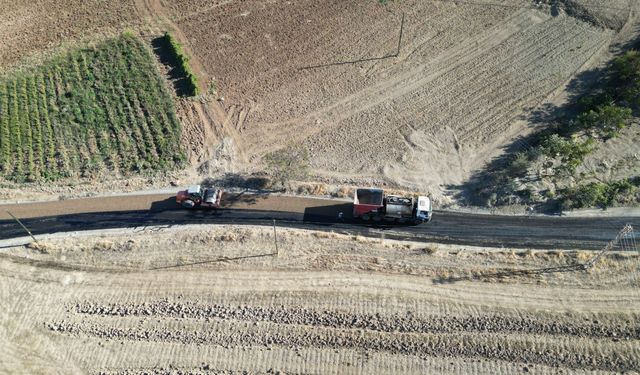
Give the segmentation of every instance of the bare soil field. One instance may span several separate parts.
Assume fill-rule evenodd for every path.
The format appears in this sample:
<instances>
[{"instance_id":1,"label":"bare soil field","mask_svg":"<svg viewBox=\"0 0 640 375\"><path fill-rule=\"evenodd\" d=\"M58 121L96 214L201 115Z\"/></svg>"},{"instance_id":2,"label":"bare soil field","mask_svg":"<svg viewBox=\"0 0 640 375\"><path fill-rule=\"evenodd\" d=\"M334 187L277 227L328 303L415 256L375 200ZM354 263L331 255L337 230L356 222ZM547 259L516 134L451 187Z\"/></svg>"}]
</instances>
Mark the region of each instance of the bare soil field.
<instances>
[{"instance_id":1,"label":"bare soil field","mask_svg":"<svg viewBox=\"0 0 640 375\"><path fill-rule=\"evenodd\" d=\"M4 249L0 263L0 371L10 373L178 374L290 373L295 374L336 373L387 373L510 374L528 372L545 374L634 373L640 353L638 273L640 258L636 253L611 253L591 271L530 276L491 277L496 270L549 267L585 261L594 254L587 252L521 251L452 247L354 237L337 233L278 230L279 253L275 254L272 231L267 228L194 226L140 233L114 233L88 237L48 239L39 246Z\"/></svg>"},{"instance_id":2,"label":"bare soil field","mask_svg":"<svg viewBox=\"0 0 640 375\"><path fill-rule=\"evenodd\" d=\"M622 36L617 33L631 19L630 2L625 0L603 3L562 1L559 8L527 1L473 2L423 1L395 1L382 6L377 2L335 1L278 1L208 2L185 0L158 4L177 27L182 30L205 73L216 82L217 95L224 98L224 118L217 117L213 109L206 118L220 129L213 141L230 138L235 149L235 169L252 169L262 154L292 144L304 144L312 153L312 166L318 177L340 182L385 181L440 196L449 184L461 184L515 138L530 132L530 111L560 94L573 75L601 63L612 41Z\"/></svg>"},{"instance_id":3,"label":"bare soil field","mask_svg":"<svg viewBox=\"0 0 640 375\"><path fill-rule=\"evenodd\" d=\"M121 33L124 27L131 27L140 25L140 16L133 1L126 0L117 2L97 0L46 0L28 1L22 0L14 1L2 0L0 6L0 73L6 69L18 67L30 60L36 61L42 55L66 45L72 45L79 40L93 40L115 35Z\"/></svg>"}]
</instances>

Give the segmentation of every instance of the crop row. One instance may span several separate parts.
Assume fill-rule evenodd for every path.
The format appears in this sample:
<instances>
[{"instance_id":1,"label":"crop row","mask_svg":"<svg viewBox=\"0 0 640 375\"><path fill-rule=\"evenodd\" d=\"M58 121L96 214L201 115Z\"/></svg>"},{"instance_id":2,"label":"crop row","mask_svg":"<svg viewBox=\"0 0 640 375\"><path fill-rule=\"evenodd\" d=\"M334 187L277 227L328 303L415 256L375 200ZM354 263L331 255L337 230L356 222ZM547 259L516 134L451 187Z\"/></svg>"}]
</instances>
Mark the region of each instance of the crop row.
<instances>
[{"instance_id":1,"label":"crop row","mask_svg":"<svg viewBox=\"0 0 640 375\"><path fill-rule=\"evenodd\" d=\"M94 47L69 53L28 72L0 79L0 176L17 181L53 180L62 177L94 176L106 172L128 173L173 168L184 160L180 145L180 127L171 97L147 47L133 35L125 34Z\"/></svg>"}]
</instances>

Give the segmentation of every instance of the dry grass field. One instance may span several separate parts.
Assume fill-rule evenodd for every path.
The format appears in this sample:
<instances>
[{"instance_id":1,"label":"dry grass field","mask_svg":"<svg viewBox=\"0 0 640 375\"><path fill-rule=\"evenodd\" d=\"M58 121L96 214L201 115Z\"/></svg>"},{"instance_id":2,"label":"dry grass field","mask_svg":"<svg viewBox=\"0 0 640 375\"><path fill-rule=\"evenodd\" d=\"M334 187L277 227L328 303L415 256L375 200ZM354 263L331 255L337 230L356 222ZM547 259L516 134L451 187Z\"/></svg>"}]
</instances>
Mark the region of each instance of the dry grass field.
<instances>
[{"instance_id":1,"label":"dry grass field","mask_svg":"<svg viewBox=\"0 0 640 375\"><path fill-rule=\"evenodd\" d=\"M0 260L0 369L4 373L176 374L352 373L357 374L437 373L458 374L510 374L530 372L544 374L586 374L635 373L640 352L638 254L609 254L593 270L532 276L491 277L496 271L560 266L587 260L593 253L467 248L372 239L335 233L279 230L279 254L275 256L271 229L199 226L132 233L117 233L45 240L39 247L6 249Z\"/></svg>"}]
</instances>

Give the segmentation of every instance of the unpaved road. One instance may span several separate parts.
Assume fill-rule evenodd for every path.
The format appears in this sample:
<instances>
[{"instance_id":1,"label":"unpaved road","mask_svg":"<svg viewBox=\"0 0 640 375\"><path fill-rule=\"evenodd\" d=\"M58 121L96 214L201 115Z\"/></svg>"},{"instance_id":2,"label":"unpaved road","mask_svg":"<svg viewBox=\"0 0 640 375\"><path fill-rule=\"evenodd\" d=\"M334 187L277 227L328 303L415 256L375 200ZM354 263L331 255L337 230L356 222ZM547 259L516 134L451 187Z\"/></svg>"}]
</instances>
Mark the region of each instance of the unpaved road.
<instances>
[{"instance_id":1,"label":"unpaved road","mask_svg":"<svg viewBox=\"0 0 640 375\"><path fill-rule=\"evenodd\" d=\"M353 207L349 202L323 199L243 194L227 195L224 209L217 212L184 210L176 205L173 197L165 195L148 195L96 198L0 206L0 239L25 236L24 230L5 212L9 211L22 220L34 234L113 228L207 223L249 225L270 225L275 218L279 226L318 229L355 233L370 236L446 243L526 248L597 249L604 247L626 223L640 229L640 217L577 218L477 215L440 211L435 212L433 221L419 226L390 226L365 224L348 219ZM347 222L336 224L337 212L344 212Z\"/></svg>"}]
</instances>

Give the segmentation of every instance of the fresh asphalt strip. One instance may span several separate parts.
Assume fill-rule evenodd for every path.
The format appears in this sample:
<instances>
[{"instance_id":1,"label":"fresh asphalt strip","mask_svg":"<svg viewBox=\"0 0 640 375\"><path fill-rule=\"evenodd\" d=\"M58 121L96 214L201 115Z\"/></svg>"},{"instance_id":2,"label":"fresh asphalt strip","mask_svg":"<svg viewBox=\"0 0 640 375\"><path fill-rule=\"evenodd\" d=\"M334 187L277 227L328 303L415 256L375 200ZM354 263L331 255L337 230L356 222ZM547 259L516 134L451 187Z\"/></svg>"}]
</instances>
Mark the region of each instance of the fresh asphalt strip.
<instances>
[{"instance_id":1,"label":"fresh asphalt strip","mask_svg":"<svg viewBox=\"0 0 640 375\"><path fill-rule=\"evenodd\" d=\"M575 218L539 216L507 216L471 214L446 211L435 211L431 222L415 226L365 223L348 218L343 222L336 222L337 215L330 212L317 213L312 210L302 213L294 212L243 209L193 210L173 209L80 213L41 217L25 218L21 220L35 236L54 233L119 228L137 228L194 224L259 225L272 226L274 218L278 227L326 231L379 238L477 246L546 249L573 249L598 250L605 246L626 223L640 229L640 217ZM1 220L0 225L0 240L26 236L24 229L13 220Z\"/></svg>"}]
</instances>

